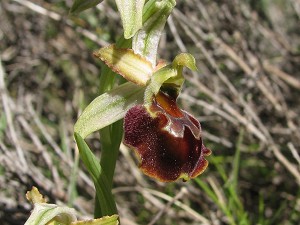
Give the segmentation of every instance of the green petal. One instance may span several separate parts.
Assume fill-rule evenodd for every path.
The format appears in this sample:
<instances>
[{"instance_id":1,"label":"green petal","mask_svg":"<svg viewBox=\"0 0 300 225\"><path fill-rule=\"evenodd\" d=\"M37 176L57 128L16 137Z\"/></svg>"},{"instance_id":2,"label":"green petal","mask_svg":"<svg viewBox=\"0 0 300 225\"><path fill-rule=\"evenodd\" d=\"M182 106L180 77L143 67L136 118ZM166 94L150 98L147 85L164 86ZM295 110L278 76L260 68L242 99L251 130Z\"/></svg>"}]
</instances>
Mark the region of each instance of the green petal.
<instances>
[{"instance_id":1,"label":"green petal","mask_svg":"<svg viewBox=\"0 0 300 225\"><path fill-rule=\"evenodd\" d=\"M144 98L144 103L147 107L148 106L152 103L152 99L159 91L162 85L168 80L173 77L176 77L177 75L177 70L170 66L166 66L155 72L151 78L150 82L145 91Z\"/></svg>"},{"instance_id":2,"label":"green petal","mask_svg":"<svg viewBox=\"0 0 300 225\"><path fill-rule=\"evenodd\" d=\"M178 96L181 90L182 85L184 82L184 78L182 74L183 67L185 66L192 70L197 70L195 59L191 54L187 53L181 53L175 57L172 64L164 67L155 72L151 77L151 79L145 91L144 98L144 102L147 107L152 103L152 99L159 91L163 87L167 89L177 96Z\"/></svg>"},{"instance_id":3,"label":"green petal","mask_svg":"<svg viewBox=\"0 0 300 225\"><path fill-rule=\"evenodd\" d=\"M196 71L197 69L195 58L190 54L188 53L182 53L178 55L177 55L173 61L173 63L172 61L173 67L183 66L187 67L192 70Z\"/></svg>"},{"instance_id":4,"label":"green petal","mask_svg":"<svg viewBox=\"0 0 300 225\"><path fill-rule=\"evenodd\" d=\"M125 116L126 111L135 105L141 103L143 99L144 87L141 87L129 82L121 85L114 89L99 96L90 103L83 112L76 123L74 127L74 132L78 133L83 139L90 134L107 126L121 119Z\"/></svg>"},{"instance_id":5,"label":"green petal","mask_svg":"<svg viewBox=\"0 0 300 225\"><path fill-rule=\"evenodd\" d=\"M132 37L142 26L142 20L143 8L145 1L146 0L116 0L116 3L121 16L122 24L123 22L124 35L125 39L128 39Z\"/></svg>"},{"instance_id":6,"label":"green petal","mask_svg":"<svg viewBox=\"0 0 300 225\"><path fill-rule=\"evenodd\" d=\"M192 70L197 70L195 58L190 54L188 53L182 53L178 55L177 55L173 61L172 64L173 69L176 69L177 73L177 76L169 77L171 78L164 82L164 86L168 86L172 87L173 91L176 91L178 96L181 90L182 86L182 85L184 82L184 78L182 73L183 69L183 67L186 67Z\"/></svg>"},{"instance_id":7,"label":"green petal","mask_svg":"<svg viewBox=\"0 0 300 225\"><path fill-rule=\"evenodd\" d=\"M130 81L138 85L145 86L153 72L153 68L150 62L140 55L134 53L132 49L117 48L115 45L111 45L100 49L98 52L94 53L94 55L102 60L109 67L115 72L119 74L129 81Z\"/></svg>"}]
</instances>

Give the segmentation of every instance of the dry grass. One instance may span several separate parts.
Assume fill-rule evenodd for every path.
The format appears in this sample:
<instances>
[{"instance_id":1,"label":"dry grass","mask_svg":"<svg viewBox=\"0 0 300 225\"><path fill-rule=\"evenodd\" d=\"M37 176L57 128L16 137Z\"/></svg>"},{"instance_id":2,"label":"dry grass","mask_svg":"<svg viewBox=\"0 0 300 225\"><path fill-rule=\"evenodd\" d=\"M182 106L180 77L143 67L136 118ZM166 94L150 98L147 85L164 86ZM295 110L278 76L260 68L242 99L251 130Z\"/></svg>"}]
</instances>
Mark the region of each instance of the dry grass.
<instances>
[{"instance_id":1,"label":"dry grass","mask_svg":"<svg viewBox=\"0 0 300 225\"><path fill-rule=\"evenodd\" d=\"M167 184L158 183L142 175L139 171L131 151L122 146L115 177L114 190L123 224L240 224L243 220L247 224L296 224L300 219L300 128L300 73L300 41L299 34L300 4L298 0L256 1L247 0L219 1L205 1L192 0L179 2L170 19L160 45L160 57L171 60L177 53L188 51L197 58L199 73L186 73L187 81L180 101L183 107L198 117L202 124L205 143L213 150L213 155L209 157L210 167L200 178L210 189L206 190L195 182ZM81 111L97 94L97 84L100 68L98 63L92 56L92 51L115 40L114 36L121 33L119 18L110 0L98 7L80 15L80 18L69 18L66 12L73 1L1 0L0 5L0 48L1 52L0 83L0 224L23 224L29 214L31 207L25 200L25 192L34 185L53 202L70 205L76 208L80 216L92 214L94 189L90 179L79 161L72 135L74 122ZM232 179L236 181L236 190L240 214L231 207L235 199L228 186ZM96 136L89 140L92 149L100 152ZM217 197L217 203L209 194L209 190ZM235 158L237 149L241 156ZM235 168L239 176L234 175ZM224 207L230 211L224 213Z\"/></svg>"}]
</instances>

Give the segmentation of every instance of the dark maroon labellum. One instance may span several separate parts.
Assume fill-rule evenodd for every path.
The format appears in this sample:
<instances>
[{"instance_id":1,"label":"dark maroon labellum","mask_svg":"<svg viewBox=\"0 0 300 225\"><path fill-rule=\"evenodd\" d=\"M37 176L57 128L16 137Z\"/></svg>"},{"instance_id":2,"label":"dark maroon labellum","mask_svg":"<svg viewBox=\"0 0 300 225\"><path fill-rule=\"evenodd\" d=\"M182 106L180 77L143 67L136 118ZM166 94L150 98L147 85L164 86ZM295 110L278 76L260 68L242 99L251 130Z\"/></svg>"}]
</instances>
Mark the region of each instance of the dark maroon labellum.
<instances>
[{"instance_id":1,"label":"dark maroon labellum","mask_svg":"<svg viewBox=\"0 0 300 225\"><path fill-rule=\"evenodd\" d=\"M200 123L191 115L177 106L176 101L177 100L160 91L155 97L149 109L142 105L138 105L130 109L125 116L124 125L125 136L124 137L124 143L135 150L140 160L140 169L147 175L153 177L161 181L174 181L180 178L187 180L196 177L204 171L208 164L207 160L203 157L208 155L212 152L204 146L202 140Z\"/></svg>"}]
</instances>

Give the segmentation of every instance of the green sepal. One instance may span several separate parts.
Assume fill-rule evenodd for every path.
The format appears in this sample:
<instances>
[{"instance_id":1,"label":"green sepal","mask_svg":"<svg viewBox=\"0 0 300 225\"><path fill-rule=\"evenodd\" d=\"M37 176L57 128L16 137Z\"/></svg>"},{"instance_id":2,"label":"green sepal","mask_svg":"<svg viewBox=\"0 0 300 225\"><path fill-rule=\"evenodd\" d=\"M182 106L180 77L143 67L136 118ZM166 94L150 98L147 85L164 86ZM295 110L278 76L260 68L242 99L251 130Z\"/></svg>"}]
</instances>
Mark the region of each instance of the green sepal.
<instances>
[{"instance_id":1,"label":"green sepal","mask_svg":"<svg viewBox=\"0 0 300 225\"><path fill-rule=\"evenodd\" d=\"M85 10L93 7L97 5L103 1L104 0L75 0L70 10L71 15L72 14L76 14L81 12Z\"/></svg>"},{"instance_id":2,"label":"green sepal","mask_svg":"<svg viewBox=\"0 0 300 225\"><path fill-rule=\"evenodd\" d=\"M145 1L146 0L116 0L116 5L117 3L118 10L120 13L124 31L124 39L128 39L134 36L137 31L142 27L142 22L143 8Z\"/></svg>"},{"instance_id":3,"label":"green sepal","mask_svg":"<svg viewBox=\"0 0 300 225\"><path fill-rule=\"evenodd\" d=\"M74 127L74 132L78 133L83 139L90 134L107 126L121 119L125 116L126 111L135 105L141 103L143 99L143 93L145 88L141 87L129 82L121 85L116 88L101 95L96 98L88 105L79 118Z\"/></svg>"},{"instance_id":4,"label":"green sepal","mask_svg":"<svg viewBox=\"0 0 300 225\"><path fill-rule=\"evenodd\" d=\"M109 46L102 48L93 54L101 60L110 68L116 73L120 74L122 76L127 80L132 82L138 85L145 86L153 72L153 68L150 62L144 57L138 54L134 53L132 49L123 48L119 48L114 45L109 45Z\"/></svg>"}]
</instances>

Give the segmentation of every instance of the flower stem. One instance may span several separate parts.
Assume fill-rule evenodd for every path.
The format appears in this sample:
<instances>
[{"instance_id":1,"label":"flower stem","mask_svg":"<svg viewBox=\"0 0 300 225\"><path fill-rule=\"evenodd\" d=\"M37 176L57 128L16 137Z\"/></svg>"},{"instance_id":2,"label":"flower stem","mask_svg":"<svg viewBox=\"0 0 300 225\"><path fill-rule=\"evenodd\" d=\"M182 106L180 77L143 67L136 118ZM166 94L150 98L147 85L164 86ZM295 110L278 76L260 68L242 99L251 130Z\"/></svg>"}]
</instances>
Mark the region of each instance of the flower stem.
<instances>
[{"instance_id":1,"label":"flower stem","mask_svg":"<svg viewBox=\"0 0 300 225\"><path fill-rule=\"evenodd\" d=\"M106 176L109 186L110 190L112 189L113 179L117 158L119 151L119 147L122 139L123 133L123 129L122 125L124 120L120 120L111 125L108 126L100 130L101 144L101 155L100 164L104 172L101 176ZM117 75L104 64L101 71L100 82L99 93L102 94L112 89L115 84ZM99 218L107 215L102 215L101 206L101 202L99 202L97 196L98 194L96 193L94 213L94 218ZM131 46L131 40L125 40L122 36L116 44L118 47L127 48Z\"/></svg>"}]
</instances>

